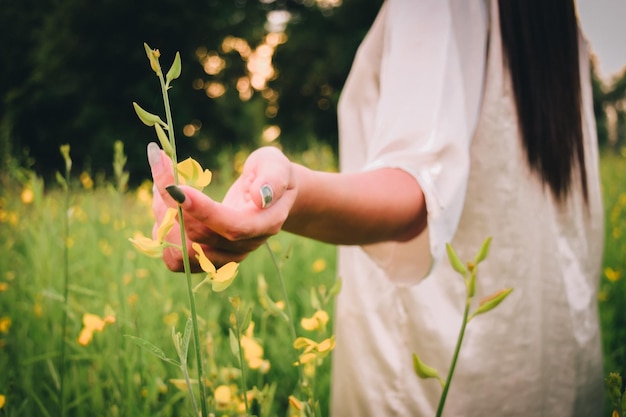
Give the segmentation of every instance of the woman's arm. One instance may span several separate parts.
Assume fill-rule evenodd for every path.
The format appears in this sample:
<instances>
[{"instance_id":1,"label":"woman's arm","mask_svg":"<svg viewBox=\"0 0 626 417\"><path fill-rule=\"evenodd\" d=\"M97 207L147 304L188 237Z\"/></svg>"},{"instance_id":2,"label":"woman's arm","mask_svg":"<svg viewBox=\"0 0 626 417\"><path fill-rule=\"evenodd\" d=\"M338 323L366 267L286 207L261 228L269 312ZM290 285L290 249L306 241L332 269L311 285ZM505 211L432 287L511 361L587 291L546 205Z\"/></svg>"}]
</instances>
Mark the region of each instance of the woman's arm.
<instances>
[{"instance_id":1,"label":"woman's arm","mask_svg":"<svg viewBox=\"0 0 626 417\"><path fill-rule=\"evenodd\" d=\"M426 227L426 209L423 195L417 182L411 175L400 169L388 168L356 173L329 173L310 170L297 164L293 164L293 171L297 180L297 197L284 224L283 229L294 233L330 243L346 245L360 245L388 241L406 241L418 235Z\"/></svg>"},{"instance_id":2,"label":"woman's arm","mask_svg":"<svg viewBox=\"0 0 626 417\"><path fill-rule=\"evenodd\" d=\"M216 202L200 191L183 186L173 191L184 212L187 236L191 241L201 243L206 254L216 264L242 260L271 236L282 230L330 243L349 245L367 244L391 240L404 241L416 236L426 227L426 210L423 195L417 181L401 169L386 168L360 173L329 173L311 170L290 161L277 148L265 147L253 152L247 160L242 174L231 187L222 202ZM155 185L154 210L158 224L167 208L178 204L171 196L173 180L170 160L158 148L157 144L150 144L148 150ZM182 265L181 253L175 249L164 252L164 260L170 269L180 270ZM260 190L266 184L273 189L273 201L263 209ZM172 230L167 238L176 244L177 236Z\"/></svg>"}]
</instances>

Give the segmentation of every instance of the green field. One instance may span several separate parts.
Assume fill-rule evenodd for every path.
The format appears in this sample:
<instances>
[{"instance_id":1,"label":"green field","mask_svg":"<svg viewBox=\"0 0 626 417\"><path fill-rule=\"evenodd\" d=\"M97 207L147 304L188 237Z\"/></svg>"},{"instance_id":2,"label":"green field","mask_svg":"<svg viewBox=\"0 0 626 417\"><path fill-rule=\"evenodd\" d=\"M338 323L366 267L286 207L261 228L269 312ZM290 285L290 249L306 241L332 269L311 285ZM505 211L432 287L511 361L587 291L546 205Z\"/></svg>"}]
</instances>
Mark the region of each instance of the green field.
<instances>
[{"instance_id":1,"label":"green field","mask_svg":"<svg viewBox=\"0 0 626 417\"><path fill-rule=\"evenodd\" d=\"M171 329L182 333L190 310L184 275L168 272L159 259L149 258L136 251L127 239L137 232L149 235L152 227L150 184L122 193L103 178L93 184L87 174L73 181L68 194L55 183L47 184L23 171L0 195L0 416L60 416L61 408L66 416L188 416L193 414L189 396L180 383L183 377L181 369L138 345L137 337L161 349L166 358L177 359ZM297 333L319 341L328 335L304 330L299 324L302 317L310 317L315 311L315 298L322 299L335 280L335 247L283 233L270 239L271 254L264 246L242 263L235 283L222 294L201 288L196 294L209 407L217 415L237 415L242 405L234 400L222 404L215 396L218 386L227 386L233 394L241 391L237 357L232 352L229 335L233 314L232 297L239 297L242 306L252 306L255 339L263 348L262 357L271 364L267 373L248 368L246 387L263 389L271 407L261 409L257 401L249 402L253 414L286 416L290 395L298 390L298 368L292 365L297 357L287 321L262 306L258 284L261 276L266 280L269 297L275 301L283 300L278 270L283 274ZM599 301L604 337L606 373L616 371L626 375L626 286L624 282L626 239L626 157L606 154L601 158L607 225L604 266ZM327 414L330 364L328 358L317 368L311 389L320 403L320 415ZM91 339L79 342L86 313L109 319L101 330L94 330ZM192 345L188 365L192 379L196 377ZM277 270L272 260L272 253L280 263ZM332 317L332 300L325 306ZM220 191L219 181L208 188ZM200 282L202 275L193 275L194 282Z\"/></svg>"}]
</instances>

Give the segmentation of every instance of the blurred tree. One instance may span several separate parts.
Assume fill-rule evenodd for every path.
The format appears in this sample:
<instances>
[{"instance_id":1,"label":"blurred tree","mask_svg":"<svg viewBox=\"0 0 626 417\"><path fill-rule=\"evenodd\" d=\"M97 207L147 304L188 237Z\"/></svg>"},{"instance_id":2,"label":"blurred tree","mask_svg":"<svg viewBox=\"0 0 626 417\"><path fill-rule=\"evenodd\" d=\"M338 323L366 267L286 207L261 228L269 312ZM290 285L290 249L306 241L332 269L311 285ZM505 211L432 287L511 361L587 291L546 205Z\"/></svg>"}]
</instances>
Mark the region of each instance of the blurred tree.
<instances>
[{"instance_id":1,"label":"blurred tree","mask_svg":"<svg viewBox=\"0 0 626 417\"><path fill-rule=\"evenodd\" d=\"M602 89L603 93L600 99L604 110L607 135L607 144L615 150L619 151L626 146L626 67L620 74L616 75L611 82Z\"/></svg>"},{"instance_id":2,"label":"blurred tree","mask_svg":"<svg viewBox=\"0 0 626 417\"><path fill-rule=\"evenodd\" d=\"M24 163L26 154L33 160L35 170L46 177L63 164L57 147L69 142L76 168L110 172L114 140L125 142L131 181L138 181L148 174L145 158L145 145L154 138L154 132L137 121L131 103L135 100L152 113L163 113L158 83L147 62L142 42L162 51L162 67L168 68L176 51L182 52L183 72L170 91L176 132L181 153L212 163L215 155L224 148L259 146L264 126L284 123L281 144L287 148L305 145L310 138L328 142L336 141L335 103L337 95L346 76L355 49L377 11L380 1L347 0L342 7L334 8L331 1L257 0L140 0L132 2L120 0L98 0L90 2L79 0L0 0L0 44L5 65L0 66L0 157L6 158L9 153ZM276 11L291 11L291 18L288 42L271 46L278 49L276 60L280 77L270 76L266 85L256 88L241 84L251 80L250 53L263 52L259 47L267 45L267 14ZM248 49L225 50L224 45L229 38ZM183 132L195 139L188 141Z\"/></svg>"}]
</instances>

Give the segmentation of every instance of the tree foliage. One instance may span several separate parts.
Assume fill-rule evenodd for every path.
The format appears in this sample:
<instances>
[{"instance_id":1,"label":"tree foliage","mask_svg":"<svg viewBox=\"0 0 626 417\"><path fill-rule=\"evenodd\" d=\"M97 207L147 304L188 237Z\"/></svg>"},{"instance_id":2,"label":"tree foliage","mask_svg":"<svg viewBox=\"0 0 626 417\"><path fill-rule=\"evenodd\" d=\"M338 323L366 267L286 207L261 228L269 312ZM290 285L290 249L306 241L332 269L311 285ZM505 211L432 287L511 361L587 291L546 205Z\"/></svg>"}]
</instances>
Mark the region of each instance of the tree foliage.
<instances>
[{"instance_id":1,"label":"tree foliage","mask_svg":"<svg viewBox=\"0 0 626 417\"><path fill-rule=\"evenodd\" d=\"M60 144L69 143L78 168L110 172L114 141L124 141L131 178L147 176L145 146L153 138L153 131L138 123L131 104L134 100L153 113L162 113L158 84L146 60L143 42L161 51L163 66L170 65L177 50L182 54L183 72L170 91L180 151L209 162L221 149L232 147L256 147L265 125L285 124L282 146L296 148L310 138L327 142L336 141L335 101L357 45L373 19L381 1L346 0L340 8L327 7L311 1L207 0L158 0L146 1L100 0L89 2L78 0L0 0L0 44L5 65L0 66L0 154L4 160L11 154L46 176L62 165L57 151ZM276 59L280 76L270 81L272 90L280 93L279 113L267 114L268 99L259 90L242 100L236 88L238 80L246 74L246 57L220 49L225 38L232 37L244 39L252 50L264 41L268 12L279 9L294 12L287 43L279 46ZM206 74L199 55L218 54L226 65L218 74ZM220 83L226 91L217 98L209 98L203 87L212 82ZM196 128L194 140L189 140L181 133L184 126L191 123ZM320 93L329 101L320 106Z\"/></svg>"}]
</instances>

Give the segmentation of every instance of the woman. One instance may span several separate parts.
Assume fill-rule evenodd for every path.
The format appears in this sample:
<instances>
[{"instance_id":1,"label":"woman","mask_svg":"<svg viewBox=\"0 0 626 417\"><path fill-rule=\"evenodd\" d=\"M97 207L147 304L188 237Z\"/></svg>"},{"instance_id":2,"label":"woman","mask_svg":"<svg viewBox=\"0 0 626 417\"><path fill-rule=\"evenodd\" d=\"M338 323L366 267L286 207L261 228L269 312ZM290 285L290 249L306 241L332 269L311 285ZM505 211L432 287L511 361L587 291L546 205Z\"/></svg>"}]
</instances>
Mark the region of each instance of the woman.
<instances>
[{"instance_id":1,"label":"woman","mask_svg":"<svg viewBox=\"0 0 626 417\"><path fill-rule=\"evenodd\" d=\"M154 204L157 220L176 197L188 218L188 238L201 243L207 256L219 264L242 259L280 229L339 245L339 275L344 281L335 312L337 344L333 359L332 412L334 416L434 416L441 389L435 380L419 380L412 371L412 354L417 352L425 362L445 373L449 366L463 313L464 284L445 259L445 244L449 241L463 259L471 259L487 236L493 239L488 260L480 266L477 294L484 296L506 286L515 290L498 309L470 322L446 406L446 416L585 416L602 414L602 361L596 299L603 240L603 222L587 50L578 28L573 0L544 1L387 0L359 49L339 105L341 173L315 172L291 162L275 148L261 148L249 156L242 173L221 204L188 187L174 188L168 160L153 143L147 148L157 191ZM163 256L170 269L181 270L180 252L169 251Z\"/></svg>"}]
</instances>

